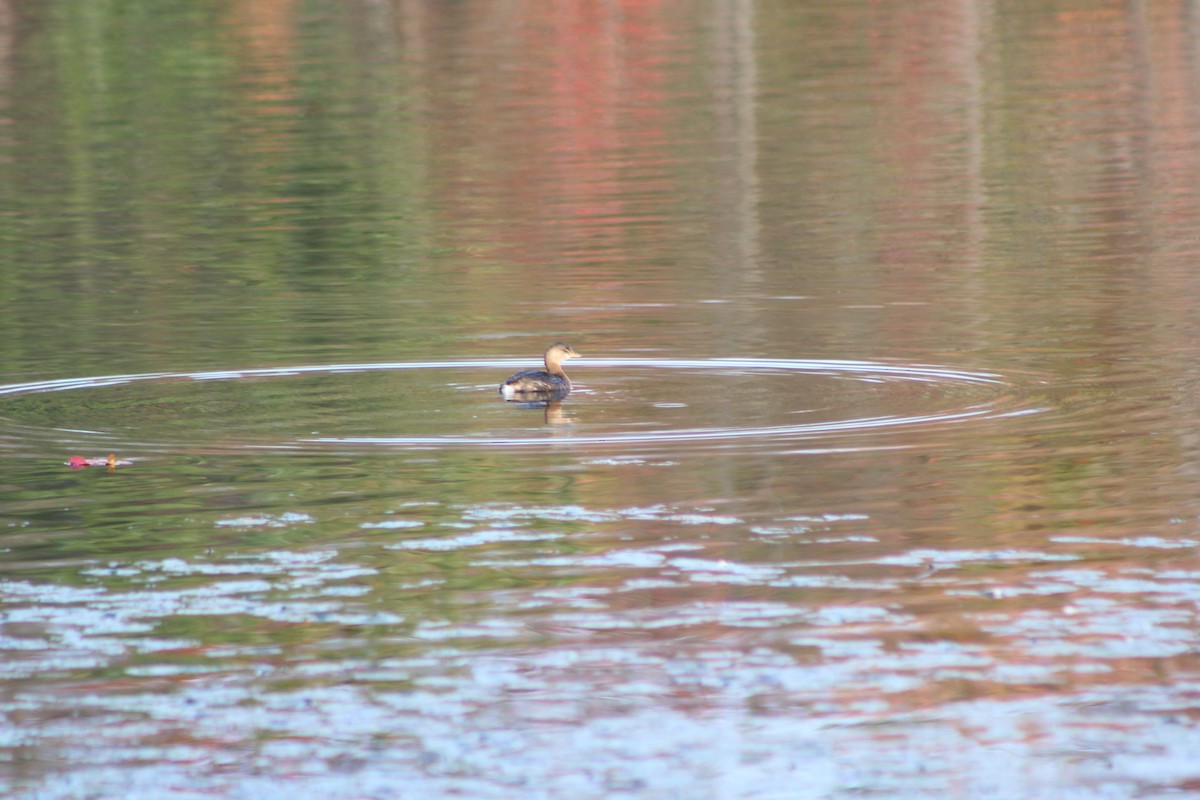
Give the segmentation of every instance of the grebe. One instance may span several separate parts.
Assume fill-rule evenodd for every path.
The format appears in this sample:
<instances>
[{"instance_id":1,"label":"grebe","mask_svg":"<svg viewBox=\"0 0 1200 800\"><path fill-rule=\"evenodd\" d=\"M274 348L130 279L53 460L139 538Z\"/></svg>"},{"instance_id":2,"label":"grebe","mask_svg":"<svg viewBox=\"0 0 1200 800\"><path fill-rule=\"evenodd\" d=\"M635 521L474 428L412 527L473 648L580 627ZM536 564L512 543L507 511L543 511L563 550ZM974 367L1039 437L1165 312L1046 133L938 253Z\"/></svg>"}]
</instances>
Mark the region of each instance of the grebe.
<instances>
[{"instance_id":1,"label":"grebe","mask_svg":"<svg viewBox=\"0 0 1200 800\"><path fill-rule=\"evenodd\" d=\"M499 388L500 394L507 400L523 400L562 399L572 390L572 384L560 365L567 359L580 356L570 345L560 342L551 346L545 353L545 370L524 370L509 377Z\"/></svg>"}]
</instances>

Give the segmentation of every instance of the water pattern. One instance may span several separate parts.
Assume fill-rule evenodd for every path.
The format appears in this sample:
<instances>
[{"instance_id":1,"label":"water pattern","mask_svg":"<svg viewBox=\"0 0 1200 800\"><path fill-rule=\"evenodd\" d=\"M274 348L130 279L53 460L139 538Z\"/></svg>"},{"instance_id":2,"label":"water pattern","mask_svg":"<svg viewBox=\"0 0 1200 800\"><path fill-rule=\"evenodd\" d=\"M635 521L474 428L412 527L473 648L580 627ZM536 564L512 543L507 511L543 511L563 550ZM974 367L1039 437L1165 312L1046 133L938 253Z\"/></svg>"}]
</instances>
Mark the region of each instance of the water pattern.
<instances>
[{"instance_id":1,"label":"water pattern","mask_svg":"<svg viewBox=\"0 0 1200 800\"><path fill-rule=\"evenodd\" d=\"M993 792L1066 793L1115 769L1140 772L1163 762L1185 763L1196 741L1181 726L1186 704L1164 686L1118 691L1111 674L1148 660L1186 658L1194 649L1195 571L1097 567L1093 542L1068 540L1042 550L900 548L881 540L866 514L783 518L757 523L711 510L657 506L603 509L490 504L451 508L420 502L360 527L399 535L374 553L368 540L223 558L205 556L110 562L80 569L81 586L12 579L0 583L6 611L6 681L26 687L5 703L7 714L43 717L32 744L70 759L74 768L40 785L42 794L113 793L149 798L167 786L184 795L283 796L275 776L245 777L262 764L335 797L388 796L399 780L403 793L507 797L526 788L536 795L688 792L700 779L720 782L710 795L825 796L857 788L905 793L915 783L938 792L954 784L961 769L976 768L975 784ZM220 518L217 528L298 530L324 520L296 513ZM1070 753L1072 770L1006 772L994 763L993 740L1033 766L1057 748ZM259 637L218 643L190 621L225 620ZM483 571L525 576L509 588L463 585L464 575ZM1104 542L1109 558L1195 542ZM734 542L788 550L790 558L729 557ZM904 748L883 759L866 757L901 731ZM1130 733L1161 744L1153 753L1129 754ZM1037 686L1070 692L1071 702L1049 702ZM108 766L148 759L153 765L130 772ZM260 636L271 629L297 631L297 640ZM100 737L79 738L80 727L109 730ZM1131 609L1120 597L1153 598Z\"/></svg>"},{"instance_id":2,"label":"water pattern","mask_svg":"<svg viewBox=\"0 0 1200 800\"><path fill-rule=\"evenodd\" d=\"M919 398L918 413L828 419L817 422L783 424L783 420L744 419L730 426L696 427L698 414L678 412L671 416L683 422L652 431L639 431L636 426L604 425L601 432L589 432L600 426L589 426L564 438L530 434L504 437L449 432L435 436L318 437L272 442L260 431L249 430L247 442L225 441L229 452L264 449L303 450L306 446L323 445L440 446L459 445L515 447L554 444L631 446L640 444L701 443L732 439L767 438L777 442L887 428L1039 413L1038 407L1013 405L1015 394L998 375L966 372L930 366L841 361L727 358L700 360L634 359L594 359L590 367L617 370L622 377L645 372L657 383L673 370L692 374L680 395L689 402L659 402L658 408L685 409L694 402L697 381L714 388L717 395L731 396L736 388L745 402L747 380L783 375L832 379L840 384L821 401L832 409L863 407L863 384L920 383L929 390ZM489 370L492 375L524 364L517 360L322 365L190 373L159 373L51 380L0 386L0 396L21 396L80 391L94 397L106 388L148 383L164 383L178 396L172 401L156 393L154 401L183 405L199 391L192 382L247 381L308 375L335 376L372 372L418 371L420 383L435 379L440 371ZM96 439L81 438L78 444L179 453L199 447L210 448L213 442L179 441L149 442L142 438L124 438L89 419L90 407L77 412L69 427L51 428L50 418L72 413L69 406L48 407L38 404L43 426L55 435L88 433ZM128 430L141 413L137 396L117 423ZM758 393L765 396L778 395L789 390L763 381ZM608 388L624 403L638 403L638 398L617 388ZM893 409L903 405L902 398L883 398L882 403ZM810 412L785 405L780 411L784 416ZM382 406L380 412L393 419L399 415L395 406ZM13 440L34 435L28 428L11 436ZM963 397L963 389L976 389L976 396ZM589 409L585 402L577 404L581 411ZM19 404L9 403L10 409L20 411ZM548 404L526 403L529 408ZM343 391L356 396L352 388Z\"/></svg>"},{"instance_id":3,"label":"water pattern","mask_svg":"<svg viewBox=\"0 0 1200 800\"><path fill-rule=\"evenodd\" d=\"M1200 239L1200 95L1194 13L1183 4L794 3L787 0L457 2L0 3L0 795L25 800L131 798L752 800L843 797L1097 799L1195 796L1200 637L1197 243ZM576 389L560 404L503 403L496 386L561 339L584 355L568 364Z\"/></svg>"}]
</instances>

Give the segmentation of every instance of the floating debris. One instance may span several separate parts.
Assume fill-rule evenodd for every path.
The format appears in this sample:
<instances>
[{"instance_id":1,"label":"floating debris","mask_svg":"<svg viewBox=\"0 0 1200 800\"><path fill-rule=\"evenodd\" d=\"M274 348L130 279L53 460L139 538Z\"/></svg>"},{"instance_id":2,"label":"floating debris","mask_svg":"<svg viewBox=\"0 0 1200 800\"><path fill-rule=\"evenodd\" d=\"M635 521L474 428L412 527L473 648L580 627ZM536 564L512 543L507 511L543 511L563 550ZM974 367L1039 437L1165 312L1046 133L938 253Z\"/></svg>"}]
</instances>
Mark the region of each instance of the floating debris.
<instances>
[{"instance_id":1,"label":"floating debris","mask_svg":"<svg viewBox=\"0 0 1200 800\"><path fill-rule=\"evenodd\" d=\"M115 454L110 454L104 458L96 457L90 458L77 455L71 456L65 464L75 470L81 469L87 467L106 467L110 470L114 470L119 466L128 466L133 464L132 460L118 459Z\"/></svg>"}]
</instances>

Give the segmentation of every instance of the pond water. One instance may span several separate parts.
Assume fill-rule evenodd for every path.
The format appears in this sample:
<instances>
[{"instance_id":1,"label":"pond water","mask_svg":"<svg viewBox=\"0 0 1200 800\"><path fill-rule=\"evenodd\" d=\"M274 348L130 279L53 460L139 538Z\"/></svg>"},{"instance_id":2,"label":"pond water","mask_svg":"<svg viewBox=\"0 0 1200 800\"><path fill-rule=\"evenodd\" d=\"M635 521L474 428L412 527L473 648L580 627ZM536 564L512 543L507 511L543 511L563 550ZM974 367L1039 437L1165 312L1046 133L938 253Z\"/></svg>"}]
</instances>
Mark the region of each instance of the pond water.
<instances>
[{"instance_id":1,"label":"pond water","mask_svg":"<svg viewBox=\"0 0 1200 800\"><path fill-rule=\"evenodd\" d=\"M12 798L216 798L1137 798L1193 795L1200 786L1200 270L1200 34L1192 4L692 0L511 2L0 2L0 788ZM558 404L503 403L495 387L561 339L584 356L567 364L576 389ZM70 467L71 456L102 460L112 452L116 466Z\"/></svg>"}]
</instances>

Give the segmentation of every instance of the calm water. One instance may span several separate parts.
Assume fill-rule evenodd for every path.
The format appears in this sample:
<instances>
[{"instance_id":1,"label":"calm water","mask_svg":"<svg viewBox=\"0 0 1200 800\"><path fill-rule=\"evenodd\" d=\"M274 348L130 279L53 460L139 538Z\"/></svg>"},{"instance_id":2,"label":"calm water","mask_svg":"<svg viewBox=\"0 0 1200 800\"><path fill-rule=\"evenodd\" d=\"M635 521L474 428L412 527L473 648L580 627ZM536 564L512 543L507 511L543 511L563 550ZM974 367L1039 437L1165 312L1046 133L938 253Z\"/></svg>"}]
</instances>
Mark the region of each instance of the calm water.
<instances>
[{"instance_id":1,"label":"calm water","mask_svg":"<svg viewBox=\"0 0 1200 800\"><path fill-rule=\"evenodd\" d=\"M0 2L0 792L24 800L95 798L702 798L1138 798L1200 795L1200 212L1200 9L1180 3L571 2ZM503 403L494 388L558 339L573 344L575 393L553 408ZM64 461L111 453L128 464L72 470Z\"/></svg>"}]
</instances>

